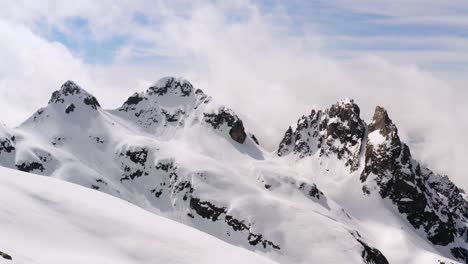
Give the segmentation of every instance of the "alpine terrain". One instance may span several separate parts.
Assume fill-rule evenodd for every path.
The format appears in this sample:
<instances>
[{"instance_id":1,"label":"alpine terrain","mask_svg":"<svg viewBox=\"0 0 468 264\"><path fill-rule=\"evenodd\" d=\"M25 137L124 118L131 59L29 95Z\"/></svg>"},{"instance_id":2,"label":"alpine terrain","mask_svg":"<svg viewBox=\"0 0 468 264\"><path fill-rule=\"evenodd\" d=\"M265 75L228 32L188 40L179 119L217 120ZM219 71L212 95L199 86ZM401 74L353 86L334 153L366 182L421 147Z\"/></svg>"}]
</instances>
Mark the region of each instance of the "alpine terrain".
<instances>
[{"instance_id":1,"label":"alpine terrain","mask_svg":"<svg viewBox=\"0 0 468 264\"><path fill-rule=\"evenodd\" d=\"M0 185L2 201L0 205L1 225L0 251L11 257L5 263L70 263L69 259L80 259L92 263L229 263L356 263L375 264L398 263L464 263L468 256L468 204L461 189L454 185L447 176L439 175L412 158L410 147L400 140L397 128L384 108L377 106L373 118L368 123L361 119L359 106L352 99L344 99L324 110L312 110L285 131L284 137L274 153L267 151L234 111L222 105L184 79L167 77L160 80L143 92L131 95L119 108L111 110L102 109L97 98L73 82L68 81L52 94L47 106L41 108L17 128L0 127L0 162L2 175ZM80 185L93 190L55 180L27 174L48 176Z\"/></svg>"}]
</instances>

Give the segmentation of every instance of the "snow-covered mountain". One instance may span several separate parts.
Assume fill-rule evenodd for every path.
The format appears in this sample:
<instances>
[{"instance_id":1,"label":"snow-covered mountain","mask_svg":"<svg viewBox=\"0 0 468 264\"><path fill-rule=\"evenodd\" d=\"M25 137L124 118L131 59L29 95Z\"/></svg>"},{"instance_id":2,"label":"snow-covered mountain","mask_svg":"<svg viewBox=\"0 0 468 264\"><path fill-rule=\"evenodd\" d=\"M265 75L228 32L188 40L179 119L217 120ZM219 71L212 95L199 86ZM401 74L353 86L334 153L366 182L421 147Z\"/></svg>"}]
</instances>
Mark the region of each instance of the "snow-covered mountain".
<instances>
[{"instance_id":1,"label":"snow-covered mountain","mask_svg":"<svg viewBox=\"0 0 468 264\"><path fill-rule=\"evenodd\" d=\"M231 245L197 230L148 212L119 199L73 184L46 177L39 177L5 168L0 168L0 195L2 203L0 213L0 263L23 264L36 263L40 264L63 263L228 263L256 263L273 264L274 262L251 252Z\"/></svg>"},{"instance_id":2,"label":"snow-covered mountain","mask_svg":"<svg viewBox=\"0 0 468 264\"><path fill-rule=\"evenodd\" d=\"M468 247L466 243L467 205L459 190L448 178L434 174L412 158L408 147L399 140L397 130L384 109L378 107L369 126L360 117L360 108L351 100L343 100L324 111L313 111L287 130L277 152L269 153L262 148L255 137L233 111L221 105L185 80L169 77L161 79L144 92L131 95L122 106L114 110L103 110L96 98L70 80L53 94L48 104L15 129L0 127L0 165L28 172L62 179L118 197L158 215L169 218L207 233L233 245L245 248L281 263L454 263L465 259Z\"/></svg>"},{"instance_id":3,"label":"snow-covered mountain","mask_svg":"<svg viewBox=\"0 0 468 264\"><path fill-rule=\"evenodd\" d=\"M400 140L397 128L384 108L377 106L373 117L368 126L359 116L360 110L353 100L345 99L323 111L312 110L311 115L300 117L294 130L291 126L286 132L277 152L279 156L289 156L302 166L313 166L307 169L323 175L317 178L328 194L342 205L358 202L362 205L368 205L372 213L352 205L345 207L360 218L369 218L378 211L388 210L398 218L396 225L406 225L409 230L425 240L442 254L463 261L468 257L467 211L468 203L462 195L463 191L454 185L447 176L437 175L412 158L409 147ZM381 221L390 226L389 217ZM378 206L369 205L369 201L382 204ZM361 189L362 194L369 197L362 197L355 189Z\"/></svg>"}]
</instances>

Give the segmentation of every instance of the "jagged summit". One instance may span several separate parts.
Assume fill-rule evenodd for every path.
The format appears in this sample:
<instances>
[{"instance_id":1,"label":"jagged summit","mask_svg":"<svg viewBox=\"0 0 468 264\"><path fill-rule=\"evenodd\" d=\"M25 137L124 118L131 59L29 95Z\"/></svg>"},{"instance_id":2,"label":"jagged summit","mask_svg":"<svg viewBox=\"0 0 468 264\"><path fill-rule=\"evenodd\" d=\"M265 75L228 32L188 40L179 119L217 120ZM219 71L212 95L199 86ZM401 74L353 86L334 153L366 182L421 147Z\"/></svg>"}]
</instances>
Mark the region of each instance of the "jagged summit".
<instances>
[{"instance_id":1,"label":"jagged summit","mask_svg":"<svg viewBox=\"0 0 468 264\"><path fill-rule=\"evenodd\" d=\"M384 199L388 198L394 204L396 208L416 230L424 230L424 236L435 245L442 246L447 246L447 250L458 259L464 260L468 255L466 235L468 219L468 204L462 197L459 189L445 176L437 175L430 170L424 167L417 161L413 159L409 147L400 140L397 127L392 121L384 108L377 106L372 120L369 126L369 134L365 152L365 166L361 176L364 193L369 194L375 191Z\"/></svg>"},{"instance_id":2,"label":"jagged summit","mask_svg":"<svg viewBox=\"0 0 468 264\"><path fill-rule=\"evenodd\" d=\"M333 105L335 105L343 107L346 107L348 105L354 105L358 106L355 103L354 99L348 97L344 97L346 98L343 98L337 101L338 102Z\"/></svg>"},{"instance_id":3,"label":"jagged summit","mask_svg":"<svg viewBox=\"0 0 468 264\"><path fill-rule=\"evenodd\" d=\"M326 156L336 156L340 159L344 158L351 171L355 171L358 167L359 163L359 153L361 145L361 141L365 133L365 123L360 117L360 109L352 99L343 99L334 104L329 108L325 110L312 110L310 115L301 117L298 121L295 130L291 127L288 128L277 152L279 156L284 156L290 154L296 154L301 158L308 156L312 156L318 153L319 157Z\"/></svg>"},{"instance_id":4,"label":"jagged summit","mask_svg":"<svg viewBox=\"0 0 468 264\"><path fill-rule=\"evenodd\" d=\"M199 89L195 89L191 83L185 79L172 77L164 77L148 88L146 92L136 93L129 97L123 105L117 110L117 114L124 116L153 133L159 133L185 126L187 120L191 120L191 124L196 123L207 124L215 130L219 131L223 134L228 135L236 142L243 144L247 137L244 128L243 123L240 119L232 110L220 105L213 103L210 97L205 94Z\"/></svg>"},{"instance_id":5,"label":"jagged summit","mask_svg":"<svg viewBox=\"0 0 468 264\"><path fill-rule=\"evenodd\" d=\"M386 110L380 106L376 106L374 114L372 120L368 127L368 146L372 146L374 148L380 148L381 151L386 152L393 155L392 158L397 158L399 154L400 148L402 145L406 154L403 156L404 162L411 156L409 148L404 144L402 144L399 136L397 127L390 118Z\"/></svg>"},{"instance_id":6,"label":"jagged summit","mask_svg":"<svg viewBox=\"0 0 468 264\"><path fill-rule=\"evenodd\" d=\"M61 88L53 93L51 98L48 103L50 104L60 102L64 99L60 97L64 96L65 97L77 94L84 93L85 91L71 80L69 80L62 84Z\"/></svg>"},{"instance_id":7,"label":"jagged summit","mask_svg":"<svg viewBox=\"0 0 468 264\"><path fill-rule=\"evenodd\" d=\"M88 106L95 110L101 107L96 98L78 85L72 81L68 80L62 85L60 89L54 92L53 93L50 100L49 100L48 104L66 104L66 112L68 113L73 112L77 105L74 104L83 104Z\"/></svg>"},{"instance_id":8,"label":"jagged summit","mask_svg":"<svg viewBox=\"0 0 468 264\"><path fill-rule=\"evenodd\" d=\"M143 108L148 107L163 107L180 108L193 107L210 99L199 89L195 89L191 83L183 78L169 77L164 77L148 88L145 92L135 93L126 100L122 106L117 110L122 111L130 111L139 108L137 105Z\"/></svg>"},{"instance_id":9,"label":"jagged summit","mask_svg":"<svg viewBox=\"0 0 468 264\"><path fill-rule=\"evenodd\" d=\"M369 132L372 132L378 130L383 136L390 137L395 136L398 134L398 130L396 126L393 122L388 115L387 110L380 106L376 106L373 117L371 122L369 125Z\"/></svg>"},{"instance_id":10,"label":"jagged summit","mask_svg":"<svg viewBox=\"0 0 468 264\"><path fill-rule=\"evenodd\" d=\"M96 117L101 108L101 105L95 97L84 89L72 81L69 80L61 85L60 89L53 92L48 102L47 106L38 109L33 115L20 125L21 127L30 126L36 127L36 125L43 124L45 129L52 124L50 122L58 124L66 120L70 120L75 125L84 125L84 122L89 122L92 118L90 117Z\"/></svg>"},{"instance_id":11,"label":"jagged summit","mask_svg":"<svg viewBox=\"0 0 468 264\"><path fill-rule=\"evenodd\" d=\"M397 127L390 118L388 112L381 106L376 106L372 121L367 125L360 117L360 109L350 98L339 101L326 110L320 111L312 110L310 115L301 117L297 122L297 126L288 128L278 150L278 156L285 156L293 153L300 160L306 157L314 156L320 160L335 157L349 168L351 173L357 171L361 168L360 175L363 193L367 195L377 193L383 199L389 199L399 214L434 245L446 247L442 249L458 259L462 260L468 257L468 228L468 204L463 198L459 189L446 177L436 174L413 159L410 148L400 140Z\"/></svg>"},{"instance_id":12,"label":"jagged summit","mask_svg":"<svg viewBox=\"0 0 468 264\"><path fill-rule=\"evenodd\" d=\"M10 131L0 128L0 165L32 173L62 178L121 198L194 227L228 242L275 258L281 255L280 263L304 263L319 259L326 263L389 263L408 263L392 253L398 251L374 238L381 235L375 227L396 228L402 238L401 251L417 251L431 259L444 260L443 256L462 259L468 256L467 230L468 206L457 187L446 177L435 174L412 158L409 147L400 140L397 128L384 108L378 106L370 123L366 124L360 117L361 110L354 100L345 98L323 110L314 110L298 119L297 124L288 128L277 152L278 158L263 150L234 111L215 102L185 79L166 76L142 92L132 94L119 109L113 110L101 109L96 99L74 82L68 80L52 96L48 105L35 113L26 124ZM438 263L418 260L412 263Z\"/></svg>"},{"instance_id":13,"label":"jagged summit","mask_svg":"<svg viewBox=\"0 0 468 264\"><path fill-rule=\"evenodd\" d=\"M359 106L355 103L353 99L349 98L345 98L340 100L336 103L331 106L329 111L332 112L332 116L338 117L343 120L355 117L359 117L360 115L360 110Z\"/></svg>"},{"instance_id":14,"label":"jagged summit","mask_svg":"<svg viewBox=\"0 0 468 264\"><path fill-rule=\"evenodd\" d=\"M147 95L151 95L155 94L159 96L162 96L168 93L171 93L176 95L185 96L189 96L193 93L194 89L192 84L187 80L182 78L168 77L164 77L159 80L147 90Z\"/></svg>"}]
</instances>

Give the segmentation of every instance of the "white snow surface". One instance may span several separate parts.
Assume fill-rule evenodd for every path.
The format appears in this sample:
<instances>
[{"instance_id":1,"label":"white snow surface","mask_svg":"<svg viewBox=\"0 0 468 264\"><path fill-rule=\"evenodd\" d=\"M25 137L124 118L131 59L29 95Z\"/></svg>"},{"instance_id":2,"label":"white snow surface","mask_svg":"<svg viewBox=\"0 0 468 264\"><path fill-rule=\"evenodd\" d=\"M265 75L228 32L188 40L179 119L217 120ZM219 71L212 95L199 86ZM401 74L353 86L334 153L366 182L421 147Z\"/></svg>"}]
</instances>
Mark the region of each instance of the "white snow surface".
<instances>
[{"instance_id":1,"label":"white snow surface","mask_svg":"<svg viewBox=\"0 0 468 264\"><path fill-rule=\"evenodd\" d=\"M368 137L370 143L377 146L386 142L386 138L383 136L379 130L376 130L369 134Z\"/></svg>"},{"instance_id":2,"label":"white snow surface","mask_svg":"<svg viewBox=\"0 0 468 264\"><path fill-rule=\"evenodd\" d=\"M229 127L225 121L217 129L207 122L207 114L226 112L235 115L231 110L215 104L206 96L191 89L189 95L181 95L178 86L171 85L166 94L159 95L152 90L134 95L144 99L136 104L131 104L115 110L94 109L84 104L77 97L65 98L65 103L51 104L40 110L18 128L9 131L0 126L0 136L15 134L15 152L0 154L0 165L13 168L19 164L41 163L43 169L31 169L31 173L46 175L98 190L129 202L125 202L101 193L54 180L1 169L0 184L0 218L1 223L0 251L4 250L23 263L69 263L76 258L79 263L270 263L237 247L241 247L281 263L363 263L361 244L357 242L357 236L372 247L379 249L391 263L436 263L440 260L447 261L434 247L415 233L385 200L363 195L358 171L350 174L342 162L332 157L325 159L312 156L298 161L292 157L280 158L257 145L246 128L246 139L242 145L229 136ZM205 209L211 204L224 211L213 219L201 217L192 206L193 198L199 199ZM248 228L237 231L227 224L232 217ZM317 197L310 194L315 182L322 193ZM156 88L164 87L170 78L155 83ZM189 227L199 230L235 246L228 245ZM63 111L72 103L77 107L68 114ZM257 241L250 235L260 235L266 244ZM185 224L177 224L160 216Z\"/></svg>"},{"instance_id":3,"label":"white snow surface","mask_svg":"<svg viewBox=\"0 0 468 264\"><path fill-rule=\"evenodd\" d=\"M73 184L47 177L41 177L0 167L0 234L0 251L12 256L12 260L0 259L0 263L22 264L105 263L123 264L140 263L251 263L273 264L274 262L249 251L226 243L212 236L171 220L158 216L120 199Z\"/></svg>"}]
</instances>

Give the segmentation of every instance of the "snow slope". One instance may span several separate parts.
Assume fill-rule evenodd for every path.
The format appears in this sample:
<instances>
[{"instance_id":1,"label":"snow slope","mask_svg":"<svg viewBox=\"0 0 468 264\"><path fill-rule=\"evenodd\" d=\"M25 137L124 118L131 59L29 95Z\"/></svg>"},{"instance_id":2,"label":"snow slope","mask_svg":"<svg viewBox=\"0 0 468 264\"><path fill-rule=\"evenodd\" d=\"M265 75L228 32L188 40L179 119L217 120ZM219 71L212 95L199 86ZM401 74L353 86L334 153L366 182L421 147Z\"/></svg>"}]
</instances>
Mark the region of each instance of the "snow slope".
<instances>
[{"instance_id":1,"label":"snow slope","mask_svg":"<svg viewBox=\"0 0 468 264\"><path fill-rule=\"evenodd\" d=\"M371 165L366 159L368 126L359 118L359 108L350 100L341 101L326 111L313 111L310 116L303 116L294 128L288 129L277 153L266 152L233 111L220 105L185 80L169 77L160 80L143 92L131 95L122 106L114 110L102 110L96 98L69 80L53 94L48 104L16 129L0 128L0 165L36 174L45 175L68 181L118 197L158 215L169 218L207 233L233 245L239 246L283 263L307 263L319 261L323 263L436 263L455 258L448 247L436 247L420 232L407 222L404 214L376 188L368 192L363 192L363 186L372 185L374 177L381 177L376 169L368 181L360 179L365 169ZM435 187L453 201L457 208L463 209L465 205L448 181L447 188ZM426 199L428 208L434 208L436 199ZM463 224L462 217L456 235L458 243ZM438 182L439 178L434 176L432 182ZM444 207L443 213L453 208Z\"/></svg>"},{"instance_id":2,"label":"snow slope","mask_svg":"<svg viewBox=\"0 0 468 264\"><path fill-rule=\"evenodd\" d=\"M120 199L73 184L46 177L39 177L5 168L0 168L0 234L0 251L9 255L13 259L0 258L0 263L42 263L46 264L59 263L204 263L262 263L266 264L274 262L244 249L233 246L197 230L148 212Z\"/></svg>"},{"instance_id":3,"label":"snow slope","mask_svg":"<svg viewBox=\"0 0 468 264\"><path fill-rule=\"evenodd\" d=\"M447 176L437 175L414 160L407 145L401 142L398 136L398 130L382 107L377 107L372 121L367 125L360 117L359 107L351 100L345 99L324 110L312 110L311 114L300 118L295 125L287 130L278 150L278 156L283 157L299 172L310 175L310 179L317 183L327 195L343 207L360 222L363 230L373 235L370 241L384 253L391 263L432 263L436 254L463 261L467 252L467 217L468 203L463 196L463 192L452 183Z\"/></svg>"}]
</instances>

